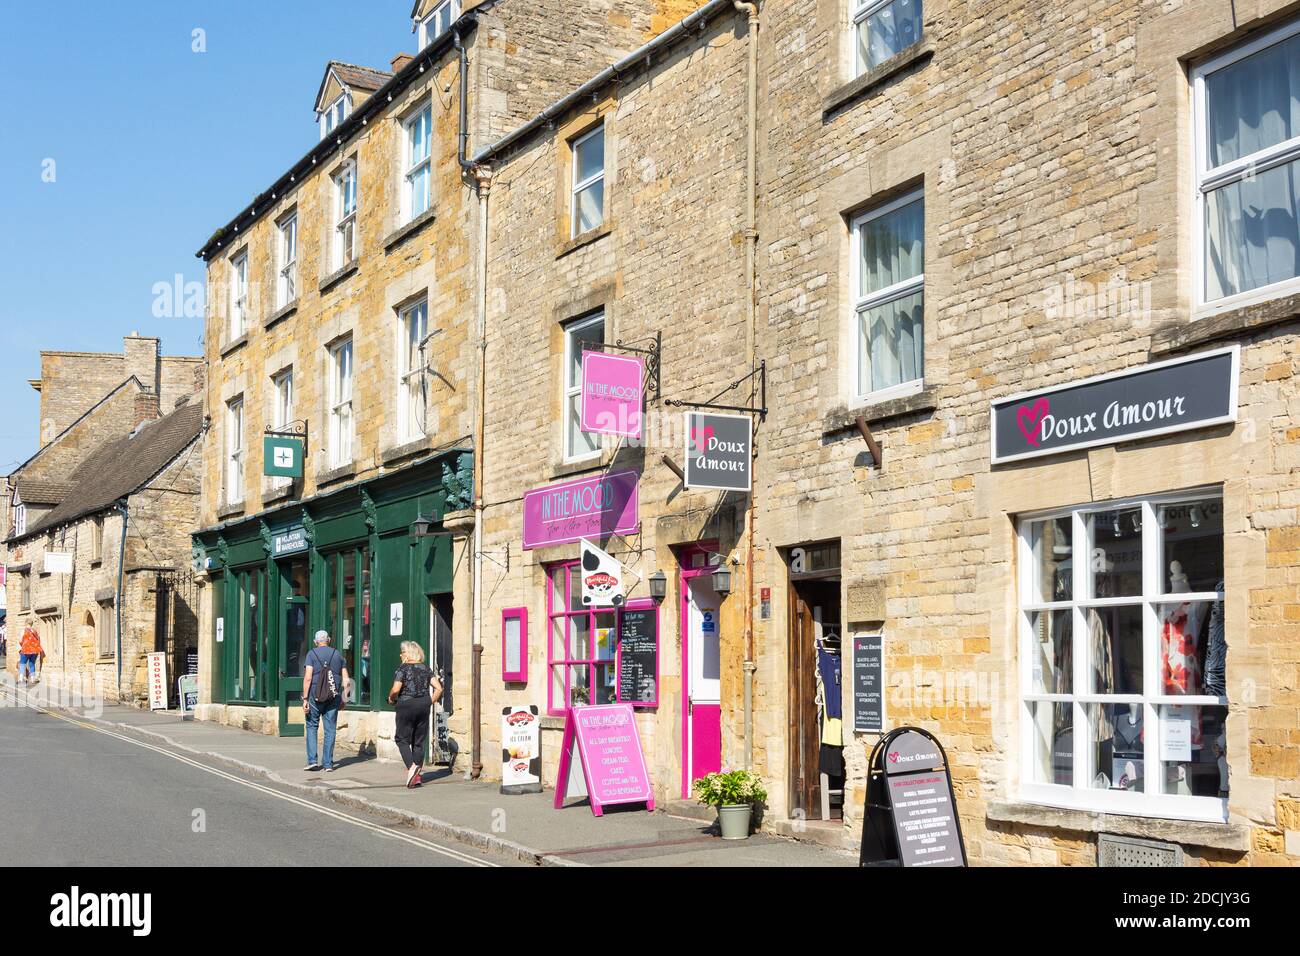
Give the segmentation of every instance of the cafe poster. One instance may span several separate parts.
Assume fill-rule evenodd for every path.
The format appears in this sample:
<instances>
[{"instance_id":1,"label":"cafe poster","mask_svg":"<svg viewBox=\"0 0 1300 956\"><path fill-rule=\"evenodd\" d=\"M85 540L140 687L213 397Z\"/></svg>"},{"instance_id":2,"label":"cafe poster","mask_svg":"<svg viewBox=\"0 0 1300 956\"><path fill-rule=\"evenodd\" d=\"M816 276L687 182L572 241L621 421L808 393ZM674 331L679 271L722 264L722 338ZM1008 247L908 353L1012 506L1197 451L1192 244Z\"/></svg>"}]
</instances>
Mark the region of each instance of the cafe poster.
<instances>
[{"instance_id":1,"label":"cafe poster","mask_svg":"<svg viewBox=\"0 0 1300 956\"><path fill-rule=\"evenodd\" d=\"M602 817L605 806L644 803L647 811L654 810L653 792L632 707L624 703L596 706L574 706L567 712L553 805L555 809L562 809L567 798L588 797L593 816Z\"/></svg>"},{"instance_id":2,"label":"cafe poster","mask_svg":"<svg viewBox=\"0 0 1300 956\"><path fill-rule=\"evenodd\" d=\"M537 705L524 706L507 706L502 709L502 772L501 793L506 794L536 793L542 791L541 774L540 715Z\"/></svg>"}]
</instances>

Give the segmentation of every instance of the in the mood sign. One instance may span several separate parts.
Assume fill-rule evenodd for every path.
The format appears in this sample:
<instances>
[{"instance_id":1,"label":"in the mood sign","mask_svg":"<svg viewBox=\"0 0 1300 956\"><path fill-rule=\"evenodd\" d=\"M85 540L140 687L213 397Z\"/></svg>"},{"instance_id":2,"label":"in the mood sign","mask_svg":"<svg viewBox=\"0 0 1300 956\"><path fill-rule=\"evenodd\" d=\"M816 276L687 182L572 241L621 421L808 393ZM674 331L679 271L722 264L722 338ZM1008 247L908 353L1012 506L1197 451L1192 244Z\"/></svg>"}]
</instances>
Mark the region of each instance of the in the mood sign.
<instances>
[{"instance_id":1,"label":"in the mood sign","mask_svg":"<svg viewBox=\"0 0 1300 956\"><path fill-rule=\"evenodd\" d=\"M1011 397L991 404L991 461L997 464L1236 421L1239 360L1238 346L1224 348Z\"/></svg>"}]
</instances>

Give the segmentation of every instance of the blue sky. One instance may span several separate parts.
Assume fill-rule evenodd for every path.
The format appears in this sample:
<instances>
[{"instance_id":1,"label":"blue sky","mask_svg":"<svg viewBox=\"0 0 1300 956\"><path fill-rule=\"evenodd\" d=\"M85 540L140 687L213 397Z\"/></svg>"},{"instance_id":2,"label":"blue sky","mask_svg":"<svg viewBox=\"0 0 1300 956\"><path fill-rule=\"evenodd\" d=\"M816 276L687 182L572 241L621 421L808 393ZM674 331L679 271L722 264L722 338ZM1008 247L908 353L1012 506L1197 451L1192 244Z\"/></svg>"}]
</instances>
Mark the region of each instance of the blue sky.
<instances>
[{"instance_id":1,"label":"blue sky","mask_svg":"<svg viewBox=\"0 0 1300 956\"><path fill-rule=\"evenodd\" d=\"M408 0L312 0L132 0L125 4L2 2L0 6L0 86L9 109L0 127L0 475L37 450L38 397L26 381L38 377L40 349L121 351L122 337L134 331L161 337L166 354L200 354L201 319L153 317L154 285L182 274L185 282L204 281L203 267L193 255L215 228L223 225L318 139L312 107L326 61L333 58L384 68L397 51L413 51ZM193 30L205 30L206 53L193 52ZM52 159L54 182L43 180Z\"/></svg>"}]
</instances>

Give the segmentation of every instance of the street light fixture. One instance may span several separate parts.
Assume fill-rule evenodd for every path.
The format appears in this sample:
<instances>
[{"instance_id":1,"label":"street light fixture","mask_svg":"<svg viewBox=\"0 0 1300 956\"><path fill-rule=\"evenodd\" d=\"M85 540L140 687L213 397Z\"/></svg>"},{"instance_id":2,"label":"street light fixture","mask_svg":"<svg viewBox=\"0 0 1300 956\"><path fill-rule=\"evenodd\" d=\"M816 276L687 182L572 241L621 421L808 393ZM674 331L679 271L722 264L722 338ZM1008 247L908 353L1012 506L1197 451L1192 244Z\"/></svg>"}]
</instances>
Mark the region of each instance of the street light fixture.
<instances>
[{"instance_id":1,"label":"street light fixture","mask_svg":"<svg viewBox=\"0 0 1300 956\"><path fill-rule=\"evenodd\" d=\"M710 575L713 588L719 595L720 597L725 598L731 591L731 583L732 573L729 567L724 563L718 565Z\"/></svg>"},{"instance_id":2,"label":"street light fixture","mask_svg":"<svg viewBox=\"0 0 1300 956\"><path fill-rule=\"evenodd\" d=\"M660 603L666 598L667 590L667 577L661 569L656 571L647 578L650 596L656 603Z\"/></svg>"}]
</instances>

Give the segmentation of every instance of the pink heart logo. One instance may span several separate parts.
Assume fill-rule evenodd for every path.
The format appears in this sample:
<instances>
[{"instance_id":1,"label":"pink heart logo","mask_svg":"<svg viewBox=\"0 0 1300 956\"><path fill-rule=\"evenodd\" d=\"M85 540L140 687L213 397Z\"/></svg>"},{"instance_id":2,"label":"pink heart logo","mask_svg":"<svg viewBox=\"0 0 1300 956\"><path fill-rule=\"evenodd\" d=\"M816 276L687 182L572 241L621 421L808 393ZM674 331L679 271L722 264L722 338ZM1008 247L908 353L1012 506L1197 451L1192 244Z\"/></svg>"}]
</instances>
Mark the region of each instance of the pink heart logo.
<instances>
[{"instance_id":1,"label":"pink heart logo","mask_svg":"<svg viewBox=\"0 0 1300 956\"><path fill-rule=\"evenodd\" d=\"M709 440L714 436L714 429L710 426L706 426L702 428L692 429L691 435L693 444L699 452L706 452Z\"/></svg>"},{"instance_id":2,"label":"pink heart logo","mask_svg":"<svg viewBox=\"0 0 1300 956\"><path fill-rule=\"evenodd\" d=\"M1044 397L1039 399L1030 406L1022 406L1017 409L1016 418L1018 426L1029 444L1035 447L1039 446L1038 429L1043 419L1049 412L1050 407L1048 399Z\"/></svg>"},{"instance_id":3,"label":"pink heart logo","mask_svg":"<svg viewBox=\"0 0 1300 956\"><path fill-rule=\"evenodd\" d=\"M897 763L899 756L899 752L892 752L888 754L888 758L891 763Z\"/></svg>"}]
</instances>

